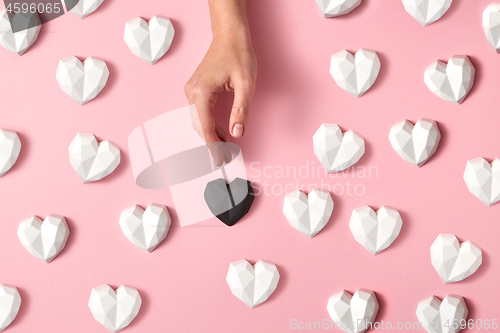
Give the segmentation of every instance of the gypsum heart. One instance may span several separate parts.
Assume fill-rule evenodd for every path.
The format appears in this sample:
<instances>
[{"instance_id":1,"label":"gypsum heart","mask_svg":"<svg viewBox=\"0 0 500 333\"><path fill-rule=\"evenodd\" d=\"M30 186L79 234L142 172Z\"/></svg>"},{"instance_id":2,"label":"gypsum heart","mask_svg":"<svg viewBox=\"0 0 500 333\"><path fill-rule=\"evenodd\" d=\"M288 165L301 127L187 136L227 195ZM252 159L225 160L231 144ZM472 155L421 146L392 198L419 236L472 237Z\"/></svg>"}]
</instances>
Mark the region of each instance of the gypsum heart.
<instances>
[{"instance_id":1,"label":"gypsum heart","mask_svg":"<svg viewBox=\"0 0 500 333\"><path fill-rule=\"evenodd\" d=\"M213 215L214 215L225 224L232 227L235 224L248 213L254 200L254 192L251 182L240 178L235 178L229 185L224 179L220 178L208 183L205 189L204 196L206 202Z\"/></svg>"}]
</instances>

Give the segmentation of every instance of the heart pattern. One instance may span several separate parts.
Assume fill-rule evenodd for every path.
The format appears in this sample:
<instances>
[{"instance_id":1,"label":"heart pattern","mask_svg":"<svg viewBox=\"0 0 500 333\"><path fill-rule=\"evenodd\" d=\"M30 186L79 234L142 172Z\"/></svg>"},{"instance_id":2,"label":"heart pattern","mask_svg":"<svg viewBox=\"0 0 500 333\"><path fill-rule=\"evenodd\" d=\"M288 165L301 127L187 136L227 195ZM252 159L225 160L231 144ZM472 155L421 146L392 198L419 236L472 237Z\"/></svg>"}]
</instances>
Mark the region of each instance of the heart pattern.
<instances>
[{"instance_id":1,"label":"heart pattern","mask_svg":"<svg viewBox=\"0 0 500 333\"><path fill-rule=\"evenodd\" d=\"M167 207L157 204L151 204L145 210L136 205L126 209L121 214L119 223L123 233L133 244L151 253L166 237L169 231L171 224L171 219Z\"/></svg>"},{"instance_id":2,"label":"heart pattern","mask_svg":"<svg viewBox=\"0 0 500 333\"><path fill-rule=\"evenodd\" d=\"M336 17L348 14L356 8L361 4L362 0L316 0L317 3L325 18L329 18Z\"/></svg>"},{"instance_id":3,"label":"heart pattern","mask_svg":"<svg viewBox=\"0 0 500 333\"><path fill-rule=\"evenodd\" d=\"M437 151L441 138L441 134L437 122L429 119L421 119L414 125L408 120L398 123L392 126L389 136L390 142L394 150L406 161L419 167L423 166L435 153Z\"/></svg>"},{"instance_id":4,"label":"heart pattern","mask_svg":"<svg viewBox=\"0 0 500 333\"><path fill-rule=\"evenodd\" d=\"M403 0L403 4L406 11L422 25L425 27L433 23L441 18L448 10L452 4L452 0Z\"/></svg>"},{"instance_id":5,"label":"heart pattern","mask_svg":"<svg viewBox=\"0 0 500 333\"><path fill-rule=\"evenodd\" d=\"M381 66L380 61L376 52L371 50L361 49L354 55L346 50L344 50L332 55L330 69L330 73L338 86L357 98L361 97L375 82L379 74Z\"/></svg>"},{"instance_id":6,"label":"heart pattern","mask_svg":"<svg viewBox=\"0 0 500 333\"><path fill-rule=\"evenodd\" d=\"M175 31L170 19L158 16L155 16L148 22L140 17L138 17L127 22L125 26L124 40L132 53L143 60L152 65L156 63L169 49L172 43L174 37Z\"/></svg>"},{"instance_id":7,"label":"heart pattern","mask_svg":"<svg viewBox=\"0 0 500 333\"><path fill-rule=\"evenodd\" d=\"M458 55L460 56L452 56L447 64L441 61L437 61L426 68L424 76L424 81L429 89L436 95L446 101L462 104L474 85L475 75L475 68L468 56Z\"/></svg>"},{"instance_id":8,"label":"heart pattern","mask_svg":"<svg viewBox=\"0 0 500 333\"><path fill-rule=\"evenodd\" d=\"M6 49L20 56L21 56L37 41L41 28L41 22L37 13L24 13L21 11L13 16L13 25L10 21L6 9L0 11L0 44ZM13 32L12 26L19 31ZM32 28L25 29L29 27Z\"/></svg>"},{"instance_id":9,"label":"heart pattern","mask_svg":"<svg viewBox=\"0 0 500 333\"><path fill-rule=\"evenodd\" d=\"M275 264L264 260L259 260L253 267L247 260L240 260L230 264L226 279L226 281L233 295L239 299L245 304L252 309L258 306L267 300L275 290L278 284L280 277L278 270Z\"/></svg>"},{"instance_id":10,"label":"heart pattern","mask_svg":"<svg viewBox=\"0 0 500 333\"><path fill-rule=\"evenodd\" d=\"M326 307L331 318L335 323L337 327L341 327L344 332L353 333L360 333L364 332L372 326L377 316L379 309L379 304L375 292L367 289L360 289L352 295L345 290L331 296Z\"/></svg>"},{"instance_id":11,"label":"heart pattern","mask_svg":"<svg viewBox=\"0 0 500 333\"><path fill-rule=\"evenodd\" d=\"M4 176L15 164L19 156L21 149L21 143L17 133L16 132L2 129L0 129L0 177Z\"/></svg>"},{"instance_id":12,"label":"heart pattern","mask_svg":"<svg viewBox=\"0 0 500 333\"><path fill-rule=\"evenodd\" d=\"M471 160L467 162L463 178L470 192L488 206L491 206L500 201L500 158L497 158L490 163L481 157Z\"/></svg>"},{"instance_id":13,"label":"heart pattern","mask_svg":"<svg viewBox=\"0 0 500 333\"><path fill-rule=\"evenodd\" d=\"M0 284L0 332L4 331L15 319L19 311L21 304L21 298L17 288L13 286L2 284Z\"/></svg>"},{"instance_id":14,"label":"heart pattern","mask_svg":"<svg viewBox=\"0 0 500 333\"><path fill-rule=\"evenodd\" d=\"M496 51L498 53L500 53L500 4L496 3L491 4L484 10L482 20L483 29L487 38L487 39Z\"/></svg>"},{"instance_id":15,"label":"heart pattern","mask_svg":"<svg viewBox=\"0 0 500 333\"><path fill-rule=\"evenodd\" d=\"M139 312L142 302L140 295L137 289L129 286L123 285L114 290L108 285L103 285L92 289L88 305L95 320L111 332L117 332L128 326L135 318Z\"/></svg>"},{"instance_id":16,"label":"heart pattern","mask_svg":"<svg viewBox=\"0 0 500 333\"><path fill-rule=\"evenodd\" d=\"M462 280L470 276L479 268L482 263L482 251L477 245L470 241L466 241L462 243L459 242L455 235L449 234L440 234L431 246L430 251L432 264L442 280L445 284L457 282Z\"/></svg>"},{"instance_id":17,"label":"heart pattern","mask_svg":"<svg viewBox=\"0 0 500 333\"><path fill-rule=\"evenodd\" d=\"M430 297L419 302L417 309L417 317L423 328L430 333L457 333L461 331L464 323L466 322L468 315L468 309L465 300L462 296L454 295L447 295L442 301L435 296Z\"/></svg>"},{"instance_id":18,"label":"heart pattern","mask_svg":"<svg viewBox=\"0 0 500 333\"><path fill-rule=\"evenodd\" d=\"M376 213L370 206L363 206L353 210L350 221L349 227L356 241L360 244L372 254L375 255L381 252L390 246L398 236L403 224L402 219L399 213L396 209L385 206L381 207Z\"/></svg>"},{"instance_id":19,"label":"heart pattern","mask_svg":"<svg viewBox=\"0 0 500 333\"><path fill-rule=\"evenodd\" d=\"M99 143L93 134L86 134L78 133L69 146L69 151L70 163L80 179L84 183L88 183L98 181L112 173L120 163L120 149L110 141L106 140Z\"/></svg>"},{"instance_id":20,"label":"heart pattern","mask_svg":"<svg viewBox=\"0 0 500 333\"><path fill-rule=\"evenodd\" d=\"M66 219L62 216L53 214L50 214L42 221L39 217L35 216L22 221L18 228L18 236L23 246L35 257L49 263L65 248L70 232Z\"/></svg>"},{"instance_id":21,"label":"heart pattern","mask_svg":"<svg viewBox=\"0 0 500 333\"><path fill-rule=\"evenodd\" d=\"M109 70L104 60L94 57L90 57L82 62L77 58L73 56L60 60L56 73L56 77L62 91L75 100L78 104L83 105L95 98L105 86L109 77Z\"/></svg>"},{"instance_id":22,"label":"heart pattern","mask_svg":"<svg viewBox=\"0 0 500 333\"><path fill-rule=\"evenodd\" d=\"M293 192L286 195L284 201L283 212L291 226L310 238L314 237L318 233L324 228L329 221L334 208L334 203L329 192L318 189L314 189L307 195L299 190Z\"/></svg>"},{"instance_id":23,"label":"heart pattern","mask_svg":"<svg viewBox=\"0 0 500 333\"><path fill-rule=\"evenodd\" d=\"M352 130L343 133L339 126L336 124L322 124L314 135L313 140L314 150L315 154L320 161L325 170L329 173L341 171L346 169L358 162L365 152L365 143L363 138L359 134Z\"/></svg>"},{"instance_id":24,"label":"heart pattern","mask_svg":"<svg viewBox=\"0 0 500 333\"><path fill-rule=\"evenodd\" d=\"M88 16L98 9L101 4L102 4L104 0L77 0L77 2L75 6L70 10L75 14L81 19L82 19Z\"/></svg>"}]
</instances>

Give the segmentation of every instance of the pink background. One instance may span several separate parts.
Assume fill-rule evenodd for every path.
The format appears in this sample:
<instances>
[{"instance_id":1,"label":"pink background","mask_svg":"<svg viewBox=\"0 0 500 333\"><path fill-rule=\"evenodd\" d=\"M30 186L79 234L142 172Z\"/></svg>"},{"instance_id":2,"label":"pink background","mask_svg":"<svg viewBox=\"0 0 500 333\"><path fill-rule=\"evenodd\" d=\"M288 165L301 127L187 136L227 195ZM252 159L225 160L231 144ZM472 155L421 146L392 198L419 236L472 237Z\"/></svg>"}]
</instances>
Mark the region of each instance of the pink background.
<instances>
[{"instance_id":1,"label":"pink background","mask_svg":"<svg viewBox=\"0 0 500 333\"><path fill-rule=\"evenodd\" d=\"M500 155L498 96L500 59L482 33L481 13L492 0L456 0L442 19L425 29L406 13L400 0L364 0L361 6L346 17L324 20L314 0L248 0L248 8L254 44L259 62L258 88L252 105L252 116L245 137L237 142L242 147L250 178L263 190L265 181L275 185L275 194L257 196L251 213L233 228L180 228L176 219L167 239L151 255L135 247L122 234L118 222L121 211L134 204L147 205L153 202L166 204L174 212L168 191L139 189L134 183L127 151L127 136L137 126L159 114L187 105L182 88L209 47L211 36L207 3L201 0L106 0L96 12L82 21L71 13L44 25L38 41L22 58L0 49L0 83L1 109L0 128L17 130L24 145L17 165L0 180L0 283L17 285L23 301L20 313L7 332L105 332L92 317L87 305L91 288L102 284L134 286L140 291L144 306L126 332L289 332L291 318L303 322L327 319L326 304L329 296L344 289L353 292L359 288L376 290L381 306L377 321L417 321L415 311L419 301L434 294L442 298L451 292L466 297L471 319L493 319L498 316L498 277L500 270L498 231L500 204L489 208L469 193L462 178L466 161L481 156L491 159ZM322 122L338 123L344 130L354 129L366 139L367 152L356 166L377 167L379 177L298 178L299 185L318 184L322 179L330 185L362 184L364 195L334 195L335 209L329 224L312 240L291 228L281 212L284 193L278 193L279 186L296 183L294 177L265 177L251 168L275 170L281 166L319 165L312 148L312 136ZM352 209L367 204L377 208L385 204L399 209L405 222L400 236L389 249L374 257L354 241L347 225ZM122 163L112 175L94 184L81 184L68 162L68 145L78 132L92 132L100 139L110 139L122 149ZM58 59L73 55L84 58L92 55L106 60L111 73L108 84L96 99L82 108L61 91L55 78ZM273 261L282 275L278 288L267 302L252 311L231 294L225 280L229 263L240 259ZM430 263L429 247L439 233L455 233L461 241L472 240L483 249L483 264L472 277L456 284L444 285ZM391 148L388 137L391 125L405 119L415 121L424 116L438 121L444 138L437 153L421 170L402 160ZM125 22L139 15L148 19L156 14L171 17L177 33L169 53L154 67L133 56L122 39ZM336 86L328 71L331 54L344 49L355 51L362 47L377 50L383 66L375 86L358 100ZM66 215L72 232L66 249L49 265L34 258L21 245L16 234L19 221L35 214L45 218L50 213ZM434 97L423 82L424 68L437 59L446 61L454 54L469 54L477 70L475 87L461 106ZM231 96L224 96L219 104L221 120L228 111Z\"/></svg>"}]
</instances>

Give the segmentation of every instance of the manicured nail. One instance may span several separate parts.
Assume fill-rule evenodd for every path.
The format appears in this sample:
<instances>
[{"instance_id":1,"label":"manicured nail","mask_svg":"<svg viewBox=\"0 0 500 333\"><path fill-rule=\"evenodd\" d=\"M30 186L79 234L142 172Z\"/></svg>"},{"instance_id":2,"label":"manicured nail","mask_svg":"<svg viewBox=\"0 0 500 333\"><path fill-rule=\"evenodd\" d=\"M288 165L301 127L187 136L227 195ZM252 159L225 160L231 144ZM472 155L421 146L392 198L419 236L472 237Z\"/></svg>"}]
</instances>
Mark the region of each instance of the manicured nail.
<instances>
[{"instance_id":1,"label":"manicured nail","mask_svg":"<svg viewBox=\"0 0 500 333\"><path fill-rule=\"evenodd\" d=\"M243 131L244 127L243 124L239 123L238 123L233 126L233 136L237 138L241 137L243 135Z\"/></svg>"}]
</instances>

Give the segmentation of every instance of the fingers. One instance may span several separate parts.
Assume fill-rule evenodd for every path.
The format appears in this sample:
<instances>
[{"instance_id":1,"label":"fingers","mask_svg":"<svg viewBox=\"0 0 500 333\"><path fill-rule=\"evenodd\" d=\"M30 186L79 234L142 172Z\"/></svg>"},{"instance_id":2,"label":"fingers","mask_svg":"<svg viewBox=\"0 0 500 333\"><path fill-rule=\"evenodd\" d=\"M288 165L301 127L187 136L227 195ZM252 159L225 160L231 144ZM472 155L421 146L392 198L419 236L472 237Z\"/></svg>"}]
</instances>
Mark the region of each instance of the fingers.
<instances>
[{"instance_id":1,"label":"fingers","mask_svg":"<svg viewBox=\"0 0 500 333\"><path fill-rule=\"evenodd\" d=\"M255 87L255 83L251 80L240 80L234 83L234 100L230 118L229 130L231 134L234 138L241 138L244 134L247 123L249 116L249 111L250 103L254 93Z\"/></svg>"}]
</instances>

